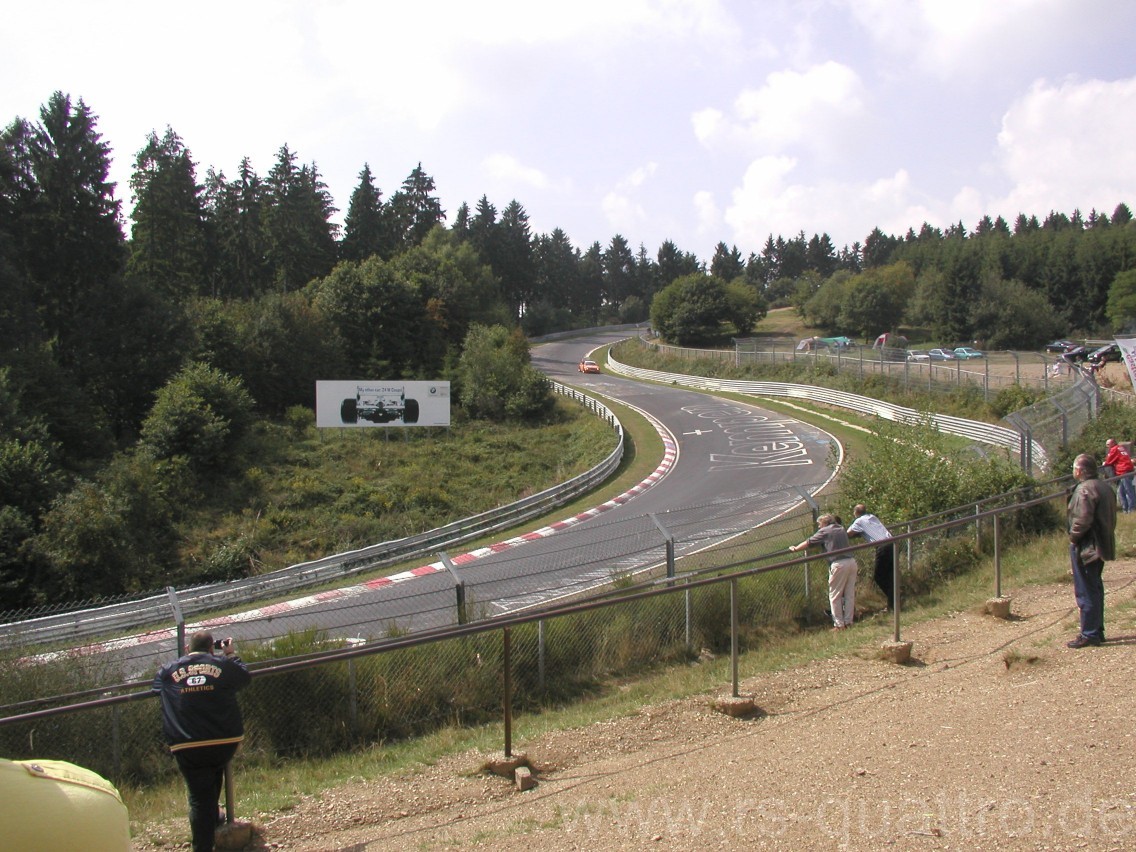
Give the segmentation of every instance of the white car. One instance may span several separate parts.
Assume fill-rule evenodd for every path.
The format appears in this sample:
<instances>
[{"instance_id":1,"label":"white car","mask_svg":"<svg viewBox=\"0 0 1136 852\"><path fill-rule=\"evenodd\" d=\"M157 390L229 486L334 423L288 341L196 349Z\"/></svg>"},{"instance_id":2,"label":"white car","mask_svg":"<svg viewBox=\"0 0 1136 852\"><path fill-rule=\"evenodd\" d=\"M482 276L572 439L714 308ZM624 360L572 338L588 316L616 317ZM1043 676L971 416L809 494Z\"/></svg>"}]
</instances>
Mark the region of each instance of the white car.
<instances>
[{"instance_id":1,"label":"white car","mask_svg":"<svg viewBox=\"0 0 1136 852\"><path fill-rule=\"evenodd\" d=\"M907 355L907 361L913 361L917 362L930 360L930 356L924 350L908 350Z\"/></svg>"}]
</instances>

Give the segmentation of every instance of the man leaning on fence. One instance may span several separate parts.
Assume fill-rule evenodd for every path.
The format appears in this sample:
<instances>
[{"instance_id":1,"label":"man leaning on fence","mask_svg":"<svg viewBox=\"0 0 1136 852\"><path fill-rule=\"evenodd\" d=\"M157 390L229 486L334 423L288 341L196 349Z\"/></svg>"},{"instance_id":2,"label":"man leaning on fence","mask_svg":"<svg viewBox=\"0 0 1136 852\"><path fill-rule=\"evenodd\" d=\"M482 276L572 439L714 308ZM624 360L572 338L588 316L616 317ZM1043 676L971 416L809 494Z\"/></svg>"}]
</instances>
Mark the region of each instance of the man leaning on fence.
<instances>
[{"instance_id":1,"label":"man leaning on fence","mask_svg":"<svg viewBox=\"0 0 1136 852\"><path fill-rule=\"evenodd\" d=\"M1112 475L1117 477L1117 490L1120 509L1127 514L1136 508L1136 488L1133 481L1136 468L1125 445L1119 443L1111 437L1106 440L1106 455L1102 464L1105 468L1111 468L1112 472L1106 478Z\"/></svg>"},{"instance_id":2,"label":"man leaning on fence","mask_svg":"<svg viewBox=\"0 0 1136 852\"><path fill-rule=\"evenodd\" d=\"M1099 478L1096 459L1088 454L1081 454L1074 460L1073 475L1076 482L1068 504L1068 525L1070 544L1070 556L1076 600L1080 613L1080 631L1077 637L1066 644L1071 648L1101 645L1104 641L1104 589L1102 577L1104 562L1115 558L1116 498L1110 485Z\"/></svg>"},{"instance_id":3,"label":"man leaning on fence","mask_svg":"<svg viewBox=\"0 0 1136 852\"><path fill-rule=\"evenodd\" d=\"M231 639L222 641L216 649L211 633L199 632L192 635L188 654L160 668L153 682L152 691L159 694L162 708L163 732L187 785L193 852L212 852L218 821L218 803L223 784L225 767L234 755L243 736L243 722L236 694L251 681L249 670L237 655Z\"/></svg>"},{"instance_id":4,"label":"man leaning on fence","mask_svg":"<svg viewBox=\"0 0 1136 852\"><path fill-rule=\"evenodd\" d=\"M893 543L889 541L876 547L874 561L874 581L886 595L889 612L894 610L894 564ZM875 543L890 539L892 535L886 526L873 514L868 512L865 504L857 504L853 509L854 521L847 528L848 537L862 536L866 541Z\"/></svg>"},{"instance_id":5,"label":"man leaning on fence","mask_svg":"<svg viewBox=\"0 0 1136 852\"><path fill-rule=\"evenodd\" d=\"M855 589L858 565L854 556L846 554L841 556L828 555L829 567L829 596L834 630L841 630L851 626L854 619ZM817 532L797 545L790 546L789 550L794 552L806 549L811 545L821 545L827 555L850 547L848 536L838 517L832 514L823 514L817 518Z\"/></svg>"}]
</instances>

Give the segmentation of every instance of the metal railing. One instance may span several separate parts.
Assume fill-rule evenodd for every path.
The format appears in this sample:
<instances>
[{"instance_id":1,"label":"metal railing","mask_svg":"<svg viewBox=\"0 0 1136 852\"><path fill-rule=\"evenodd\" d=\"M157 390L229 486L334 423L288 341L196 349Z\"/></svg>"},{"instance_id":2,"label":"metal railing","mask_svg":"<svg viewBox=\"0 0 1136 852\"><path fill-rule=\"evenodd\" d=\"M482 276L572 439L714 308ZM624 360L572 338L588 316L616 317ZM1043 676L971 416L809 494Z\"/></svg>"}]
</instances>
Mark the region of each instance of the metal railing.
<instances>
[{"instance_id":1,"label":"metal railing","mask_svg":"<svg viewBox=\"0 0 1136 852\"><path fill-rule=\"evenodd\" d=\"M358 646L319 650L311 637L299 639L292 657L251 663L253 682L242 698L247 732L244 761L345 749L357 744L415 736L443 723L504 721L504 752L512 752L511 713L585 693L596 678L633 673L660 663L693 659L703 649L731 656L730 687L738 695L741 654L769 647L778 636L826 626L826 560L807 556L786 557L786 547L812 531L819 504L803 502L747 551L733 550L701 564L696 556L680 560L676 569L599 596L562 605L406 635L394 635ZM62 756L116 780L174 772L161 758L156 709L144 706L146 680L9 703L0 709L0 747L7 756ZM1032 534L1045 504L1064 501L1064 489L1039 494L1020 491L894 526L896 605L889 630L895 642L901 639L903 603L985 554L992 556L989 595L1003 596L1002 559L1017 530ZM33 682L40 693L63 669L52 673L26 662L8 662L3 671L6 695ZM857 596L869 612L881 603L880 593L863 578ZM853 545L842 553L870 557L880 542ZM123 734L153 729L153 736ZM108 736L89 736L97 728Z\"/></svg>"}]
</instances>

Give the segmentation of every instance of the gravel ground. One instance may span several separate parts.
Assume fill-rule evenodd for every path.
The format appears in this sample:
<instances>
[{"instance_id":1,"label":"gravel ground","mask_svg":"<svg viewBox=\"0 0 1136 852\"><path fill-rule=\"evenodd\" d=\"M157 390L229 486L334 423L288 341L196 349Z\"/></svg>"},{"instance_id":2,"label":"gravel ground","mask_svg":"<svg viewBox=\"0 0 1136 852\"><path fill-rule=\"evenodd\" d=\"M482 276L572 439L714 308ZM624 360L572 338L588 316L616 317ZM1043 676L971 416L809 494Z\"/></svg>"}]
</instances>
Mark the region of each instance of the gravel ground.
<instances>
[{"instance_id":1,"label":"gravel ground","mask_svg":"<svg viewBox=\"0 0 1136 852\"><path fill-rule=\"evenodd\" d=\"M876 849L1136 849L1136 786L1132 691L1136 676L1136 560L1125 559L1106 568L1108 642L1100 648L1066 649L1077 624L1071 582L1014 590L1011 618L996 620L978 607L905 629L903 639L913 642L913 659L903 666L881 660L878 648L891 637L889 620L864 621L854 630L864 643L848 655L742 681L741 693L752 696L760 712L735 720L716 711L710 695L646 706L634 716L551 734L514 746L530 760L537 785L522 793L510 781L479 770L489 755L460 754L394 778L345 785L305 799L288 812L258 815L252 849L343 852L472 849L734 849L746 847L781 850ZM185 818L141 831L135 850L187 848Z\"/></svg>"}]
</instances>

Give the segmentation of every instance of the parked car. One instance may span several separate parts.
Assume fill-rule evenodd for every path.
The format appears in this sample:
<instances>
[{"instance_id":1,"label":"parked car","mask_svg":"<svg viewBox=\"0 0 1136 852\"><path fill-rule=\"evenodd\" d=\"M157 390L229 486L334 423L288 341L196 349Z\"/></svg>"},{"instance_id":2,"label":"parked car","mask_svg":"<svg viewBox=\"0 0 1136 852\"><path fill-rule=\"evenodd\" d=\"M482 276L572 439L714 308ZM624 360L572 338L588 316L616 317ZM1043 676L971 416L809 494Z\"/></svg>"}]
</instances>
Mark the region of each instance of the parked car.
<instances>
[{"instance_id":1,"label":"parked car","mask_svg":"<svg viewBox=\"0 0 1136 852\"><path fill-rule=\"evenodd\" d=\"M585 373L594 373L599 374L601 371L598 363L590 359L584 359L579 362L578 367L578 372Z\"/></svg>"},{"instance_id":2,"label":"parked car","mask_svg":"<svg viewBox=\"0 0 1136 852\"><path fill-rule=\"evenodd\" d=\"M1077 346L1072 349L1060 354L1060 357L1068 362L1077 363L1087 360L1088 356L1091 354L1087 347L1081 346Z\"/></svg>"},{"instance_id":3,"label":"parked car","mask_svg":"<svg viewBox=\"0 0 1136 852\"><path fill-rule=\"evenodd\" d=\"M938 348L929 350L928 355L931 360L955 360L956 356L952 350Z\"/></svg>"},{"instance_id":4,"label":"parked car","mask_svg":"<svg viewBox=\"0 0 1136 852\"><path fill-rule=\"evenodd\" d=\"M971 347L964 346L953 349L953 353L956 358L964 360L975 359L980 359L985 357L984 353Z\"/></svg>"},{"instance_id":5,"label":"parked car","mask_svg":"<svg viewBox=\"0 0 1136 852\"><path fill-rule=\"evenodd\" d=\"M927 361L931 359L928 353L922 350L913 350L907 350L907 361Z\"/></svg>"},{"instance_id":6,"label":"parked car","mask_svg":"<svg viewBox=\"0 0 1136 852\"><path fill-rule=\"evenodd\" d=\"M1095 350L1088 355L1086 359L1089 363L1099 365L1110 362L1120 362L1122 359L1122 355L1119 345L1115 343L1110 343Z\"/></svg>"},{"instance_id":7,"label":"parked car","mask_svg":"<svg viewBox=\"0 0 1136 852\"><path fill-rule=\"evenodd\" d=\"M1058 339L1046 345L1045 350L1051 353L1063 354L1068 352L1073 349L1078 348L1078 344L1072 341L1064 339Z\"/></svg>"}]
</instances>

